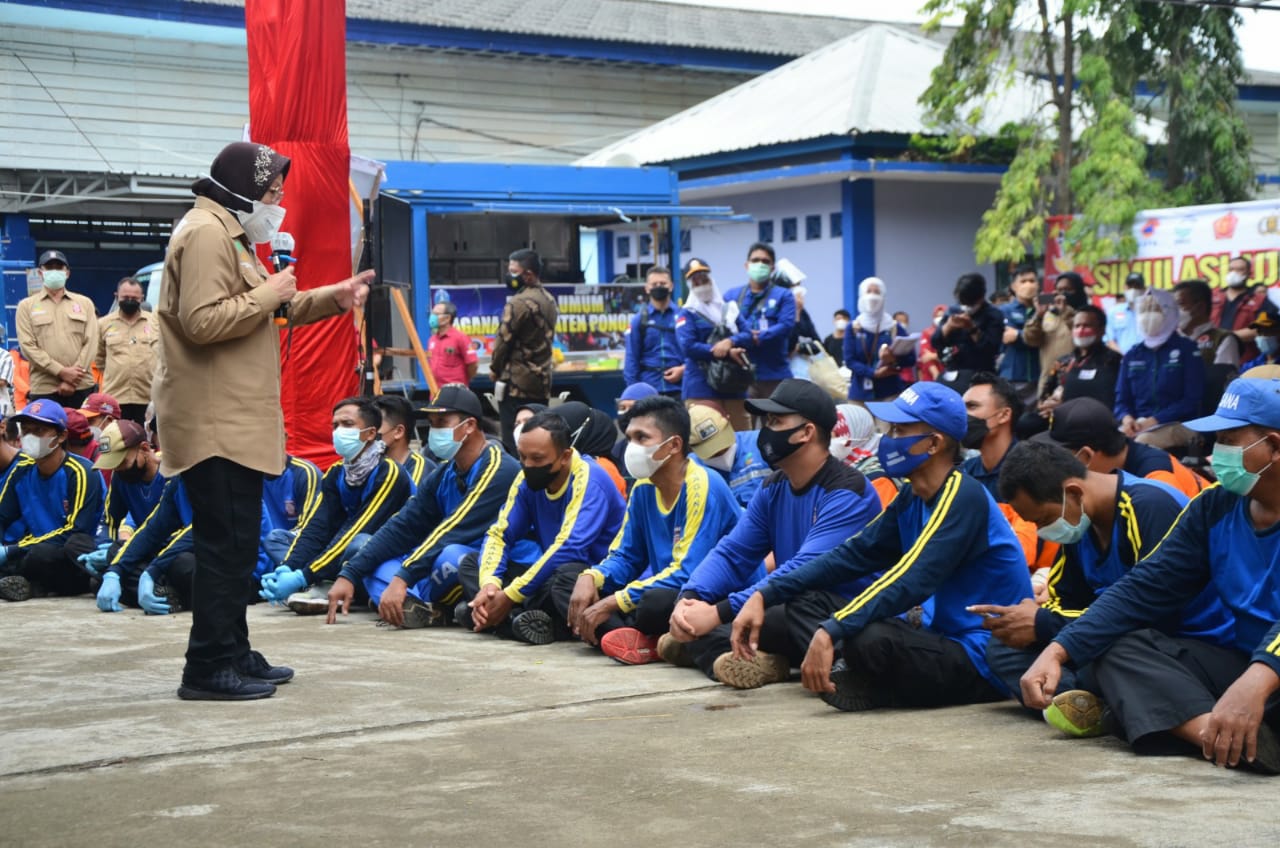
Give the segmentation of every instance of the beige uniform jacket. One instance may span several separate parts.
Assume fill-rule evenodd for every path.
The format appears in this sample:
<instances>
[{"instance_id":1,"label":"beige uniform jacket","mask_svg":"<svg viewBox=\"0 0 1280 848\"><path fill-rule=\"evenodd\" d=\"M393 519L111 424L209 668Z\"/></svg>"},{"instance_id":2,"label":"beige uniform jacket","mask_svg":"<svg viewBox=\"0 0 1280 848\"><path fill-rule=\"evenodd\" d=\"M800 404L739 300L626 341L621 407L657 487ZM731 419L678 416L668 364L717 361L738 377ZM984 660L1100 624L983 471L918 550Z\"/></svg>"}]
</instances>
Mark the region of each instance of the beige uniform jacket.
<instances>
[{"instance_id":1,"label":"beige uniform jacket","mask_svg":"<svg viewBox=\"0 0 1280 848\"><path fill-rule=\"evenodd\" d=\"M284 424L280 398L280 351L278 330L271 318L280 301L274 290L264 284L268 272L254 254L236 217L214 201L200 197L174 230L169 245L156 315L160 326L160 363L153 392L162 449L162 472L167 476L178 474L207 459L217 456L268 474L281 474L286 462ZM304 324L340 313L332 285L298 293L290 305L293 323Z\"/></svg>"},{"instance_id":2,"label":"beige uniform jacket","mask_svg":"<svg viewBox=\"0 0 1280 848\"><path fill-rule=\"evenodd\" d=\"M67 291L58 302L54 300L48 289L42 288L39 292L20 301L16 313L16 327L22 354L30 364L30 395L55 394L61 381L58 372L63 368L77 365L89 371L98 349L99 331L94 305L88 297ZM90 388L95 382L91 375L77 382L75 389L80 390Z\"/></svg>"},{"instance_id":3,"label":"beige uniform jacket","mask_svg":"<svg viewBox=\"0 0 1280 848\"><path fill-rule=\"evenodd\" d=\"M137 320L131 325L117 310L99 321L100 336L95 364L103 374L102 391L112 396L121 404L146 404L150 402L153 377L156 369L159 335L157 322L153 313L145 311L139 313Z\"/></svg>"}]
</instances>

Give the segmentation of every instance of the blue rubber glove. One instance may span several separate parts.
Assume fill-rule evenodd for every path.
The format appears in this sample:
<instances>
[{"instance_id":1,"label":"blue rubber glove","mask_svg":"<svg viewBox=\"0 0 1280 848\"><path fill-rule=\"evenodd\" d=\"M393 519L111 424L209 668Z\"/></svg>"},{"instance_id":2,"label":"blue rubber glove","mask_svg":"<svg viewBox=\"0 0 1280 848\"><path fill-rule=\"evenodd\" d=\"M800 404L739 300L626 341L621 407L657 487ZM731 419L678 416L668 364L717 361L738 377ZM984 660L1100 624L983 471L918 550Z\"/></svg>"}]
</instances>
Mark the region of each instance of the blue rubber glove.
<instances>
[{"instance_id":1,"label":"blue rubber glove","mask_svg":"<svg viewBox=\"0 0 1280 848\"><path fill-rule=\"evenodd\" d=\"M300 570L289 569L282 573L278 571L264 576L262 580L262 590L259 594L264 599L273 603L283 603L292 594L303 590L308 586L304 573Z\"/></svg>"},{"instance_id":2,"label":"blue rubber glove","mask_svg":"<svg viewBox=\"0 0 1280 848\"><path fill-rule=\"evenodd\" d=\"M102 584L96 596L96 602L99 609L104 612L117 612L122 610L119 600L121 596L121 584L119 575L113 572L109 572L102 577Z\"/></svg>"},{"instance_id":3,"label":"blue rubber glove","mask_svg":"<svg viewBox=\"0 0 1280 848\"><path fill-rule=\"evenodd\" d=\"M3 565L7 558L9 550L8 546L0 545L0 565Z\"/></svg>"},{"instance_id":4,"label":"blue rubber glove","mask_svg":"<svg viewBox=\"0 0 1280 848\"><path fill-rule=\"evenodd\" d=\"M150 574L144 571L139 579L138 588L138 599L139 605L146 613L154 615L166 615L171 611L166 599L156 595L154 589L154 581Z\"/></svg>"},{"instance_id":5,"label":"blue rubber glove","mask_svg":"<svg viewBox=\"0 0 1280 848\"><path fill-rule=\"evenodd\" d=\"M84 554L77 557L78 561L87 571L96 576L102 574L106 569L110 547L112 543L108 542L100 545L95 551Z\"/></svg>"}]
</instances>

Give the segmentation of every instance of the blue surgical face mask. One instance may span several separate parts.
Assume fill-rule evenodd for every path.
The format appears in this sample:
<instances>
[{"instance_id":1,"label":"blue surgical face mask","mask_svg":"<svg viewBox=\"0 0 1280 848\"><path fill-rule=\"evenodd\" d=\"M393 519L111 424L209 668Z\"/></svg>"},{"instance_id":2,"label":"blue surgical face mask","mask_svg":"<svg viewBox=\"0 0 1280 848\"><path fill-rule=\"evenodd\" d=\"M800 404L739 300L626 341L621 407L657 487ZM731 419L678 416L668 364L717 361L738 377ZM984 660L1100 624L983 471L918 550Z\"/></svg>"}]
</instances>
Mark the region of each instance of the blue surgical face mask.
<instances>
[{"instance_id":1,"label":"blue surgical face mask","mask_svg":"<svg viewBox=\"0 0 1280 848\"><path fill-rule=\"evenodd\" d=\"M454 431L465 421L451 427L430 428L428 438L428 449L436 456L447 462L454 458L461 446L461 442L454 440Z\"/></svg>"},{"instance_id":2,"label":"blue surgical face mask","mask_svg":"<svg viewBox=\"0 0 1280 848\"><path fill-rule=\"evenodd\" d=\"M1271 357L1280 349L1280 338L1275 336L1259 335L1256 338L1257 345L1260 351L1264 356Z\"/></svg>"},{"instance_id":3,"label":"blue surgical face mask","mask_svg":"<svg viewBox=\"0 0 1280 848\"><path fill-rule=\"evenodd\" d=\"M333 445L336 452L346 461L351 461L359 455L366 445L360 436L362 429L354 427L338 427L333 430Z\"/></svg>"},{"instance_id":4,"label":"blue surgical face mask","mask_svg":"<svg viewBox=\"0 0 1280 848\"><path fill-rule=\"evenodd\" d=\"M429 315L429 326L432 331L438 331L439 327L439 316L434 312Z\"/></svg>"},{"instance_id":5,"label":"blue surgical face mask","mask_svg":"<svg viewBox=\"0 0 1280 848\"><path fill-rule=\"evenodd\" d=\"M1064 545L1077 544L1089 530L1091 523L1089 516L1083 512L1083 500L1081 508L1081 517L1078 524L1070 524L1065 518L1066 493L1064 489L1062 515L1050 525L1037 530L1039 537L1047 541Z\"/></svg>"},{"instance_id":6,"label":"blue surgical face mask","mask_svg":"<svg viewBox=\"0 0 1280 848\"><path fill-rule=\"evenodd\" d=\"M772 268L768 263L762 262L750 262L747 267L748 278L752 281L758 283L768 280L772 272Z\"/></svg>"},{"instance_id":7,"label":"blue surgical face mask","mask_svg":"<svg viewBox=\"0 0 1280 848\"><path fill-rule=\"evenodd\" d=\"M1247 446L1230 446L1219 443L1214 446L1211 457L1211 466L1219 482L1225 490L1241 496L1247 496L1256 485L1260 477L1273 463L1269 463L1257 472L1250 472L1245 469L1243 461L1243 453L1263 441L1265 437Z\"/></svg>"},{"instance_id":8,"label":"blue surgical face mask","mask_svg":"<svg viewBox=\"0 0 1280 848\"><path fill-rule=\"evenodd\" d=\"M932 437L932 432L895 438L882 437L876 451L882 470L890 477L904 478L930 458L928 451L918 454L909 453L910 449L923 440Z\"/></svg>"}]
</instances>

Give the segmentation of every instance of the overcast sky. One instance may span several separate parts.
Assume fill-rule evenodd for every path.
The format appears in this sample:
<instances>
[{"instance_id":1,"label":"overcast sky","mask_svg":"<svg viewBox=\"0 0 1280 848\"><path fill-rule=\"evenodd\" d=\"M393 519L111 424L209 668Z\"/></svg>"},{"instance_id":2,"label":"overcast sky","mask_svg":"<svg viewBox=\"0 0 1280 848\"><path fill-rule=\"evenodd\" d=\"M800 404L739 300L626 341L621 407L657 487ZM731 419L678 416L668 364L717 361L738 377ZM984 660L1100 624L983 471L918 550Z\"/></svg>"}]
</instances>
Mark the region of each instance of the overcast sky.
<instances>
[{"instance_id":1,"label":"overcast sky","mask_svg":"<svg viewBox=\"0 0 1280 848\"><path fill-rule=\"evenodd\" d=\"M917 21L922 17L905 10L917 9L924 3L911 0L896 0L890 4L882 0L662 0L668 2L710 6L718 6L874 20ZM1280 43L1280 11L1241 11L1244 24L1239 35L1244 52L1246 67L1280 72L1280 51L1275 46ZM767 32L762 32L760 37L767 38Z\"/></svg>"}]
</instances>

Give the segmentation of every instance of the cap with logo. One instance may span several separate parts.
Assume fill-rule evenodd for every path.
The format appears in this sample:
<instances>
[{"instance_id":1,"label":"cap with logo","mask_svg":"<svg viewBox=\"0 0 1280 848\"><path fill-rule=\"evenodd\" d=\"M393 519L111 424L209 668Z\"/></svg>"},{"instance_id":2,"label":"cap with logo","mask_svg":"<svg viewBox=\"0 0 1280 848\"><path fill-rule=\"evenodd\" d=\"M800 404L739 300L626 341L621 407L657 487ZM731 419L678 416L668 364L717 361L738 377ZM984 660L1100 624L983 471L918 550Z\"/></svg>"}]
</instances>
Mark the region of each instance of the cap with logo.
<instances>
[{"instance_id":1,"label":"cap with logo","mask_svg":"<svg viewBox=\"0 0 1280 848\"><path fill-rule=\"evenodd\" d=\"M97 392L89 395L81 406L80 411L86 418L93 418L105 414L115 419L123 418L120 405L114 397L105 393Z\"/></svg>"},{"instance_id":2,"label":"cap with logo","mask_svg":"<svg viewBox=\"0 0 1280 848\"><path fill-rule=\"evenodd\" d=\"M77 409L63 407L67 420L67 432L70 439L77 441L88 441L93 435L87 418Z\"/></svg>"},{"instance_id":3,"label":"cap with logo","mask_svg":"<svg viewBox=\"0 0 1280 848\"><path fill-rule=\"evenodd\" d=\"M27 420L45 424L55 427L59 432L66 431L68 422L66 413L63 407L58 404L48 400L37 400L30 403L12 418L19 422Z\"/></svg>"},{"instance_id":4,"label":"cap with logo","mask_svg":"<svg viewBox=\"0 0 1280 848\"><path fill-rule=\"evenodd\" d=\"M65 255L61 251L55 250L48 250L41 254L37 264L41 268L54 261L59 262L69 267L69 263Z\"/></svg>"},{"instance_id":5,"label":"cap with logo","mask_svg":"<svg viewBox=\"0 0 1280 848\"><path fill-rule=\"evenodd\" d=\"M104 429L99 439L100 454L94 464L95 469L112 470L120 465L128 451L145 441L145 433L142 427L132 420L123 419L112 423Z\"/></svg>"},{"instance_id":6,"label":"cap with logo","mask_svg":"<svg viewBox=\"0 0 1280 848\"><path fill-rule=\"evenodd\" d=\"M1184 426L1196 432L1213 432L1251 425L1259 426L1267 429L1280 431L1280 379L1262 379L1241 377L1231 382L1226 388L1213 415L1184 422Z\"/></svg>"},{"instance_id":7,"label":"cap with logo","mask_svg":"<svg viewBox=\"0 0 1280 848\"><path fill-rule=\"evenodd\" d=\"M482 409L478 398L470 389L462 386L452 386L448 385L441 388L434 399L419 411L429 413L438 413L457 412L467 416L479 419L483 417Z\"/></svg>"},{"instance_id":8,"label":"cap with logo","mask_svg":"<svg viewBox=\"0 0 1280 848\"><path fill-rule=\"evenodd\" d=\"M683 276L686 280L694 274L701 272L710 272L711 268L704 260L697 258L692 258L686 263Z\"/></svg>"},{"instance_id":9,"label":"cap with logo","mask_svg":"<svg viewBox=\"0 0 1280 848\"><path fill-rule=\"evenodd\" d=\"M690 446L701 459L706 460L729 448L736 440L735 434L726 417L713 407L703 404L696 404L689 407L690 423Z\"/></svg>"},{"instance_id":10,"label":"cap with logo","mask_svg":"<svg viewBox=\"0 0 1280 848\"><path fill-rule=\"evenodd\" d=\"M783 380L767 399L748 399L745 406L756 415L778 415L797 414L829 433L835 427L837 416L834 402L826 391L811 381L791 378Z\"/></svg>"},{"instance_id":11,"label":"cap with logo","mask_svg":"<svg viewBox=\"0 0 1280 848\"><path fill-rule=\"evenodd\" d=\"M1095 446L1101 442L1101 437L1109 431L1117 431L1118 425L1109 407L1094 398L1082 397L1063 402L1051 412L1048 430L1035 435L1030 440L1060 444L1074 451L1087 446Z\"/></svg>"},{"instance_id":12,"label":"cap with logo","mask_svg":"<svg viewBox=\"0 0 1280 848\"><path fill-rule=\"evenodd\" d=\"M1280 331L1280 314L1277 314L1276 310L1267 303L1259 312L1256 317L1249 325L1249 328L1266 331Z\"/></svg>"},{"instance_id":13,"label":"cap with logo","mask_svg":"<svg viewBox=\"0 0 1280 848\"><path fill-rule=\"evenodd\" d=\"M894 424L925 423L942 433L958 441L964 438L967 431L967 415L962 396L950 387L933 382L920 382L906 389L893 402L868 402L865 407L873 415L883 421Z\"/></svg>"}]
</instances>

